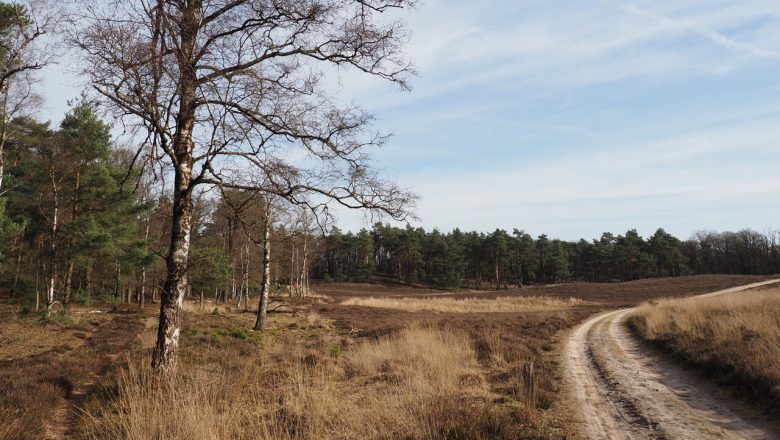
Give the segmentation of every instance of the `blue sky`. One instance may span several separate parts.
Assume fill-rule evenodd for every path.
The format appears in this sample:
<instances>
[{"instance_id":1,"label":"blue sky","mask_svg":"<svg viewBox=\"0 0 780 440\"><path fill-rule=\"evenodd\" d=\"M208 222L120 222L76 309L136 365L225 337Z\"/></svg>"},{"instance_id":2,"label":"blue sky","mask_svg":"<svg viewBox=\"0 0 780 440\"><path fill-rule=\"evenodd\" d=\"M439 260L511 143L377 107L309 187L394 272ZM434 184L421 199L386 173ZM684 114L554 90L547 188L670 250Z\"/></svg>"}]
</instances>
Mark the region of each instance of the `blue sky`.
<instances>
[{"instance_id":1,"label":"blue sky","mask_svg":"<svg viewBox=\"0 0 780 440\"><path fill-rule=\"evenodd\" d=\"M780 1L614 1L428 0L405 16L412 32L408 53L420 75L412 79L413 92L407 94L379 81L342 73L340 93L377 114L376 128L395 134L388 144L373 155L388 175L421 195L417 212L425 228L483 230L519 228L566 239L595 238L605 231L621 233L632 227L649 236L658 226L684 239L697 229L780 228ZM47 105L41 116L58 121L67 100L79 92L73 80L57 65L44 72ZM363 226L362 217L342 211L340 225L353 230Z\"/></svg>"}]
</instances>

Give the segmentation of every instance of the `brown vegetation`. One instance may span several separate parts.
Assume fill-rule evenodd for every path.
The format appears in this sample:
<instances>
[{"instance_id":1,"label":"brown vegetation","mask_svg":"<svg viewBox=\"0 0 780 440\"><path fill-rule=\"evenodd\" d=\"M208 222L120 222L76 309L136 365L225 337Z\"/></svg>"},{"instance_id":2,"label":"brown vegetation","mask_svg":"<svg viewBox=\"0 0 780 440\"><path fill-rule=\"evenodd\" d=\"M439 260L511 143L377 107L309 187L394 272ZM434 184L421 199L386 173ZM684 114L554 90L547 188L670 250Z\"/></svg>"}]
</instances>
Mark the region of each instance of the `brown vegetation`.
<instances>
[{"instance_id":1,"label":"brown vegetation","mask_svg":"<svg viewBox=\"0 0 780 440\"><path fill-rule=\"evenodd\" d=\"M328 325L309 314L308 319L274 316L269 333L259 337L236 328L227 332L214 330L242 323L244 317L200 314L183 335L181 374L171 383L160 382L140 366L132 366L117 375L118 388L105 399L96 399L86 406L81 432L84 437L93 438L284 439L335 438L349 439L440 438L507 438L515 436L511 415L516 410L493 405L493 396L479 367L473 345L468 336L458 331L416 326L405 328L393 335L376 340L365 340L354 344L327 331Z\"/></svg>"},{"instance_id":2,"label":"brown vegetation","mask_svg":"<svg viewBox=\"0 0 780 440\"><path fill-rule=\"evenodd\" d=\"M399 309L358 306L315 296L306 299L274 297L267 329L261 334L249 331L254 321L253 313L239 313L230 305L186 303L182 334L182 359L180 377L173 384L162 384L150 376L148 361L155 337L156 318L115 314L87 314L83 308L72 309L73 322L41 324L35 317L17 318L12 304L4 305L0 333L15 345L0 363L0 406L7 438L307 438L567 438L573 434L561 397L557 337L566 329L614 303L597 303L592 299L612 296L617 303L634 302L652 295L683 294L686 279L692 294L750 282L744 277L710 276L598 285L576 284L522 290L563 306L555 309L464 313L421 310L413 313ZM413 289L340 284L340 291L365 299L364 288L380 299L430 301L434 304L485 305L499 294L468 292L453 294L430 291L415 295ZM173 409L175 424L159 418L162 406ZM8 330L30 339L29 347L18 337L8 337ZM540 301L516 296L495 301ZM569 304L569 296L585 299L582 303ZM146 314L154 314L155 304L148 304ZM50 345L34 346L45 339ZM91 308L108 309L108 304ZM116 356L126 349L127 356Z\"/></svg>"},{"instance_id":3,"label":"brown vegetation","mask_svg":"<svg viewBox=\"0 0 780 440\"><path fill-rule=\"evenodd\" d=\"M608 308L613 308L637 305L642 302L663 297L683 297L706 293L765 280L773 278L769 276L753 275L695 275L677 277L644 279L619 283L588 283L584 282L550 285L538 285L506 291L495 291L487 293L453 294L453 296L477 296L481 298L490 298L513 293L529 296L535 296L554 297L567 299L572 297L591 302L597 302Z\"/></svg>"},{"instance_id":4,"label":"brown vegetation","mask_svg":"<svg viewBox=\"0 0 780 440\"><path fill-rule=\"evenodd\" d=\"M125 349L140 325L137 319L124 316L110 317L84 315L61 322L39 323L36 317L19 318L4 324L0 333L5 340L13 338L5 330L21 331L20 336L31 336L32 351L28 348L15 353L4 352L7 358L0 362L0 439L26 439L59 438L69 433L73 415L72 406L80 404L82 398L92 391L94 384L105 374L117 355ZM14 343L12 347L19 348L19 344Z\"/></svg>"},{"instance_id":5,"label":"brown vegetation","mask_svg":"<svg viewBox=\"0 0 780 440\"><path fill-rule=\"evenodd\" d=\"M376 297L346 299L342 304L360 306L396 309L410 312L425 311L430 311L446 313L485 313L508 312L527 312L548 310L565 309L577 305L582 305L583 301L573 298L566 300L557 298L504 296L492 299L465 298L461 299L451 298L374 298Z\"/></svg>"},{"instance_id":6,"label":"brown vegetation","mask_svg":"<svg viewBox=\"0 0 780 440\"><path fill-rule=\"evenodd\" d=\"M772 288L721 295L716 297L664 300L642 304L629 320L629 324L642 338L656 343L694 365L715 376L721 381L735 385L768 403L772 409L777 410L780 399L780 323L780 289Z\"/></svg>"}]
</instances>

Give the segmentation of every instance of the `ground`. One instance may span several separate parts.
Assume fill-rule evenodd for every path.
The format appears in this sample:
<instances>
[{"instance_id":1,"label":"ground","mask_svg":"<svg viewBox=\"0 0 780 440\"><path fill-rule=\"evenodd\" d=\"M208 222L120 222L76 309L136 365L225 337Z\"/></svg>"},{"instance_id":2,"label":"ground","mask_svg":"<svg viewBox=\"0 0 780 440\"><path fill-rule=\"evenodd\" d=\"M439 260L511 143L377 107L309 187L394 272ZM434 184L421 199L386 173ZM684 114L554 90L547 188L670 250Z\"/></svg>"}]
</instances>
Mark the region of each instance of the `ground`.
<instances>
[{"instance_id":1,"label":"ground","mask_svg":"<svg viewBox=\"0 0 780 440\"><path fill-rule=\"evenodd\" d=\"M562 384L566 383L560 355L569 330L595 314L657 298L690 296L757 281L767 277L711 275L604 284L578 283L489 292L450 292L361 284L316 284L315 295L304 301L278 297L272 305L268 331L261 335L250 331L254 315L223 305L187 303L182 340L182 368L191 385L212 376L231 383L216 389L248 389L256 382L285 385L267 396L221 397L232 406L253 405L269 408L261 428L266 438L313 438L314 434L346 438L364 436L383 438L393 434L416 438L569 438L578 436ZM131 427L110 417L133 389L120 386L145 375L154 336L156 304L107 313L108 305L72 308L70 318L44 323L36 313L20 314L17 304L0 303L0 418L11 421L0 428L0 438L99 438L110 433L124 437ZM440 388L453 387L445 411L465 414L457 420L439 422L445 408L440 391L431 390L435 405L422 406L423 395L399 397L407 384L430 384L439 379L421 376L403 365L416 362L430 369L442 368L441 377L451 371L413 348L416 339L431 338L421 352L430 351L431 344L455 346L458 340L469 342L455 362L463 368L452 372L452 383L435 385ZM451 307L453 299L491 300L500 297L514 297L508 310L473 313ZM363 414L359 421L324 413L320 417L305 405L315 399L341 413ZM412 308L404 298L448 300L447 307ZM523 371L533 362L533 401L527 401ZM390 298L394 301L368 305L345 305L355 298ZM403 432L404 426L415 423L432 429L420 437ZM400 409L373 420L367 409L394 406ZM405 406L428 414L435 423L401 414ZM362 401L362 406L346 406L345 400ZM375 396L395 393L393 402ZM224 417L223 409L213 410L214 417ZM396 431L383 431L382 426L398 426ZM461 422L471 415L468 430ZM206 418L195 413L193 421ZM315 394L324 387L329 393ZM151 406L167 402L146 402Z\"/></svg>"}]
</instances>

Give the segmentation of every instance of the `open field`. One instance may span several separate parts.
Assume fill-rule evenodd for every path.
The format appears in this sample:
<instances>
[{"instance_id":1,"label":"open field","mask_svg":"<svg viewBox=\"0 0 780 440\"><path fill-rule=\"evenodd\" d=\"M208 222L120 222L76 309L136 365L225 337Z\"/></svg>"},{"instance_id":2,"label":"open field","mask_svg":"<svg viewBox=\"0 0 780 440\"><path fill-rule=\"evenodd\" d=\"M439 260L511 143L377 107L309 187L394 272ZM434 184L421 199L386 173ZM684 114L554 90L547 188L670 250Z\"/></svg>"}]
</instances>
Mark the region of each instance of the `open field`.
<instances>
[{"instance_id":1,"label":"open field","mask_svg":"<svg viewBox=\"0 0 780 440\"><path fill-rule=\"evenodd\" d=\"M602 283L582 282L548 285L530 285L520 289L451 292L442 290L423 289L377 284L329 283L316 286L316 292L338 300L355 297L422 297L477 298L488 299L511 296L552 297L563 299L576 298L584 301L595 302L611 307L633 306L645 301L661 297L670 297L689 296L764 280L771 277L758 275L695 275L670 278L654 278L618 283Z\"/></svg>"},{"instance_id":2,"label":"open field","mask_svg":"<svg viewBox=\"0 0 780 440\"><path fill-rule=\"evenodd\" d=\"M7 422L0 438L72 438L83 439L110 438L275 438L286 439L333 438L571 438L579 435L565 398L559 346L565 331L594 314L624 303L636 304L648 298L686 295L699 293L751 282L757 277L709 276L594 285L578 284L529 288L521 291L452 293L383 287L363 292L363 285L341 284L338 294L317 288L326 295L301 301L278 296L273 303L285 305L269 315L269 329L261 335L250 331L253 313L238 313L227 306L185 304L180 374L173 387L159 383L147 374L154 335L156 304L123 313L85 313L108 308L108 304L76 309L73 319L43 325L35 315L18 315L14 304L3 304L0 337L9 342L0 361L0 411ZM400 303L392 308L356 305L371 298ZM522 370L533 362L534 369L531 398ZM174 418L160 418L163 407L172 413Z\"/></svg>"},{"instance_id":3,"label":"open field","mask_svg":"<svg viewBox=\"0 0 780 440\"><path fill-rule=\"evenodd\" d=\"M655 301L641 305L628 321L631 327L644 339L656 344L699 369L707 372L719 381L736 386L742 393L748 393L766 403L772 411L777 412L780 407L780 325L780 288L774 287L757 290L728 294L708 298L696 298Z\"/></svg>"},{"instance_id":4,"label":"open field","mask_svg":"<svg viewBox=\"0 0 780 440\"><path fill-rule=\"evenodd\" d=\"M138 319L122 315L109 317L104 314L82 314L64 322L40 323L36 317L19 318L4 322L0 327L0 339L11 342L8 346L3 345L3 358L0 362L0 428L0 439L14 439L65 438L76 423L76 413L73 408L82 405L86 397L96 391L121 353L130 348L137 333L142 326ZM31 338L29 346L19 338Z\"/></svg>"},{"instance_id":5,"label":"open field","mask_svg":"<svg viewBox=\"0 0 780 440\"><path fill-rule=\"evenodd\" d=\"M585 304L582 300L571 298L567 300L545 297L523 297L499 297L492 299L466 298L437 298L433 297L421 298L384 298L368 297L350 298L345 300L340 304L357 306L385 308L411 312L424 311L431 311L445 313L489 313L546 311L555 310L564 310L570 307Z\"/></svg>"}]
</instances>

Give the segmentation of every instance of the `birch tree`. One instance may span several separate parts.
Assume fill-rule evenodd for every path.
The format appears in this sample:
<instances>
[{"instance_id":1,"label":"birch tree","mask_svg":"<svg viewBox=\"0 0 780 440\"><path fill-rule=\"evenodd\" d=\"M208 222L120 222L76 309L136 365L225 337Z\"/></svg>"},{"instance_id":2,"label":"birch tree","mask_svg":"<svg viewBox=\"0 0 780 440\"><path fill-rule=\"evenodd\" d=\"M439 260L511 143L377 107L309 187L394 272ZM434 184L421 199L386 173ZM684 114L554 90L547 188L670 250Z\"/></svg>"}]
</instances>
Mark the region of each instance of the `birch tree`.
<instances>
[{"instance_id":1,"label":"birch tree","mask_svg":"<svg viewBox=\"0 0 780 440\"><path fill-rule=\"evenodd\" d=\"M253 330L260 331L264 330L267 314L267 308L269 300L270 288L270 282L271 242L270 238L272 225L272 204L270 200L266 200L264 206L264 213L262 233L263 237L262 247L263 251L262 268L262 278L261 289L258 301L258 308L256 321Z\"/></svg>"},{"instance_id":2,"label":"birch tree","mask_svg":"<svg viewBox=\"0 0 780 440\"><path fill-rule=\"evenodd\" d=\"M410 67L402 56L405 33L402 21L392 18L396 10L410 6L413 0L127 0L80 2L70 41L84 53L84 72L94 90L122 121L144 129L152 146L150 158L173 174L172 233L167 258L167 275L161 298L160 318L152 365L160 374L175 372L182 304L186 290L193 188L203 184L259 191L307 208L327 219L330 205L367 209L400 220L406 219L415 199L412 194L384 179L372 168L367 150L386 141L387 137L370 129L371 115L358 107L340 104L326 85L329 72L344 70L381 78L406 89Z\"/></svg>"}]
</instances>

